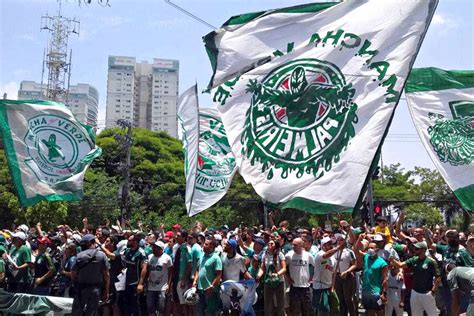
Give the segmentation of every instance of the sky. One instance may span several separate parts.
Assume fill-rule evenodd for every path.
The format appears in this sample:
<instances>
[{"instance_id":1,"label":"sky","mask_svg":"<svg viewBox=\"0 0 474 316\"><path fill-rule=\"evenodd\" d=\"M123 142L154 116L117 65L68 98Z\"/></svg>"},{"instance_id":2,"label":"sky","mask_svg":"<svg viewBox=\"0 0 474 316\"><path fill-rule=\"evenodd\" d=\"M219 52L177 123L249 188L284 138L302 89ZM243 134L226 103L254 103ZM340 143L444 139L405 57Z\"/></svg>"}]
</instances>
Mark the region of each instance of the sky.
<instances>
[{"instance_id":1,"label":"sky","mask_svg":"<svg viewBox=\"0 0 474 316\"><path fill-rule=\"evenodd\" d=\"M72 49L72 63L71 84L84 83L93 85L99 92L99 127L105 123L105 114L108 55L134 56L139 61L145 60L152 62L153 58L177 59L180 63L180 94L197 81L200 91L206 87L212 74L210 64L201 38L213 29L195 20L161 0L109 0L110 7L101 6L94 0L88 5L79 5L79 0L62 0L62 15L80 20L79 36L71 34L68 47ZM41 81L43 53L48 41L48 33L40 31L42 14L56 15L58 4L57 0L0 0L0 96L6 91L9 99L16 99L21 80ZM440 0L438 7L415 63L415 67L436 67L451 70L474 70L474 0ZM382 160L384 165L399 163L408 170L417 166L435 168L419 139L408 111L405 98L403 94L382 150ZM285 7L310 2L303 0L171 0L176 4L217 28L231 16L243 13ZM201 106L212 106L209 94L200 95Z\"/></svg>"}]
</instances>

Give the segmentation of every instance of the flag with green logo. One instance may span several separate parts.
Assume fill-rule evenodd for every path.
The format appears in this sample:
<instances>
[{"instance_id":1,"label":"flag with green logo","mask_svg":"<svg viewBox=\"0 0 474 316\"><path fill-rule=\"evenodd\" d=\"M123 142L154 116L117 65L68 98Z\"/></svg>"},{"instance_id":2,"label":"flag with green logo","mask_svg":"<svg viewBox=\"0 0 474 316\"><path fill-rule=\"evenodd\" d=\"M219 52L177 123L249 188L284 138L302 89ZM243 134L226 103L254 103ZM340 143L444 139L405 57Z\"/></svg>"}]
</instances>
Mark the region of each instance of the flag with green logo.
<instances>
[{"instance_id":1,"label":"flag with green logo","mask_svg":"<svg viewBox=\"0 0 474 316\"><path fill-rule=\"evenodd\" d=\"M423 144L435 165L457 197L464 208L470 210L474 210L474 78L474 71L448 71L436 68L413 69L407 82L405 90L410 111L413 121Z\"/></svg>"},{"instance_id":2,"label":"flag with green logo","mask_svg":"<svg viewBox=\"0 0 474 316\"><path fill-rule=\"evenodd\" d=\"M83 180L86 170L94 158L100 156L102 150L95 145L95 139L94 132L91 127L80 124L74 117L69 109L63 104L49 101L7 100L0 100L0 128L2 135L2 140L12 179L20 202L22 206L30 206L42 201L77 201L81 199L83 194Z\"/></svg>"},{"instance_id":3,"label":"flag with green logo","mask_svg":"<svg viewBox=\"0 0 474 316\"><path fill-rule=\"evenodd\" d=\"M408 0L385 0L381 1L346 1L338 3L315 3L268 11L244 14L230 18L222 27L203 37L213 70L209 91L221 115L240 173L263 199L282 208L295 208L320 213L351 210L360 199L389 126L408 74L412 66L437 5L437 0L416 1Z\"/></svg>"},{"instance_id":4,"label":"flag with green logo","mask_svg":"<svg viewBox=\"0 0 474 316\"><path fill-rule=\"evenodd\" d=\"M236 163L228 142L225 129L217 110L206 108L199 109L197 93L197 86L193 86L181 95L178 107L178 118L180 123L179 136L183 143L183 148L185 152L185 164L186 186L185 201L189 217L210 207L216 203L226 194L236 170Z\"/></svg>"}]
</instances>

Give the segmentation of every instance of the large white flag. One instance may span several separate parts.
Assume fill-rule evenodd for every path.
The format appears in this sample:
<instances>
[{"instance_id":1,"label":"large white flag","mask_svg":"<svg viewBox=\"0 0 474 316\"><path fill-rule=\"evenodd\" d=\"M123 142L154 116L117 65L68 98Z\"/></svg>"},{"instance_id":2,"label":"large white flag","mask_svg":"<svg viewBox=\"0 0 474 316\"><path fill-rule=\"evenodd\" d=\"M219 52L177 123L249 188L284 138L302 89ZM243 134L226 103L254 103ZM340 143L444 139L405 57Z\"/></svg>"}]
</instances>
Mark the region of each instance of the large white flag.
<instances>
[{"instance_id":1,"label":"large white flag","mask_svg":"<svg viewBox=\"0 0 474 316\"><path fill-rule=\"evenodd\" d=\"M321 213L352 209L359 199L389 126L405 82L437 5L437 0L414 1L410 0L361 0L338 3L319 3L237 16L230 19L219 29L207 35L204 39L214 72L209 88L220 113L241 174L265 201L279 203L281 208L296 208Z\"/></svg>"},{"instance_id":2,"label":"large white flag","mask_svg":"<svg viewBox=\"0 0 474 316\"><path fill-rule=\"evenodd\" d=\"M236 170L236 163L228 142L225 130L218 113L216 109L199 109L197 91L197 86L193 86L184 92L180 98L178 108L178 116L180 123L180 128L179 132L185 153L185 165L186 187L185 201L189 217L210 207L216 203L226 194Z\"/></svg>"},{"instance_id":3,"label":"large white flag","mask_svg":"<svg viewBox=\"0 0 474 316\"><path fill-rule=\"evenodd\" d=\"M465 209L474 210L474 75L474 71L447 71L436 68L412 69L405 91L411 115L420 137L432 160Z\"/></svg>"},{"instance_id":4,"label":"large white flag","mask_svg":"<svg viewBox=\"0 0 474 316\"><path fill-rule=\"evenodd\" d=\"M81 199L83 194L83 179L87 168L95 157L101 156L101 149L95 145L95 136L92 128L81 124L76 120L69 109L64 104L48 101L0 100L0 129L2 133L2 140L9 166L10 172L20 203L24 206L31 206L43 200L50 201L77 201Z\"/></svg>"}]
</instances>

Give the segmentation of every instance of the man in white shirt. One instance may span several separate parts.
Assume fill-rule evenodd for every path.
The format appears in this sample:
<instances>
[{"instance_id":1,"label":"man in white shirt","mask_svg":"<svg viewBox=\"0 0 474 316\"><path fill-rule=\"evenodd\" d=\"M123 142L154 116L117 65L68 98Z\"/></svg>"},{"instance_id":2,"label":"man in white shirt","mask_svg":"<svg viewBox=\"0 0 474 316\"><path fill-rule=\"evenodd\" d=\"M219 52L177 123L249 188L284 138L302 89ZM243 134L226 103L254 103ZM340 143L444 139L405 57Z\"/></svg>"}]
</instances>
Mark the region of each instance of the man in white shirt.
<instances>
[{"instance_id":1,"label":"man in white shirt","mask_svg":"<svg viewBox=\"0 0 474 316\"><path fill-rule=\"evenodd\" d=\"M170 284L172 276L173 263L171 258L168 254L164 253L165 243L158 241L151 245L153 253L148 257L148 263L146 267L148 271L147 286L147 305L148 315L158 315L158 313L164 313L165 309L166 293L168 292L169 288L168 284Z\"/></svg>"},{"instance_id":2,"label":"man in white shirt","mask_svg":"<svg viewBox=\"0 0 474 316\"><path fill-rule=\"evenodd\" d=\"M236 252L238 245L236 239L228 239L224 247L224 252L221 257L222 258L223 274L223 281L231 280L236 281L240 281L240 275L242 274L246 279L251 278L250 274L248 273L245 264L245 258Z\"/></svg>"},{"instance_id":3,"label":"man in white shirt","mask_svg":"<svg viewBox=\"0 0 474 316\"><path fill-rule=\"evenodd\" d=\"M340 314L345 315L356 316L355 290L356 284L355 274L354 273L357 268L356 259L354 252L346 247L346 240L345 236L336 234L337 245L344 245L344 249L337 252L335 256L336 260L336 266L335 270L336 274L335 284L335 288L339 301Z\"/></svg>"},{"instance_id":4,"label":"man in white shirt","mask_svg":"<svg viewBox=\"0 0 474 316\"><path fill-rule=\"evenodd\" d=\"M333 243L332 239L328 237L324 237L321 242L321 249L316 256L315 261L315 268L313 282L313 308L317 310L319 316L333 315L335 311L331 311L330 305L331 295L331 289L333 280L333 276L336 260L334 254L344 248L343 244L338 245L337 247L333 247Z\"/></svg>"},{"instance_id":5,"label":"man in white shirt","mask_svg":"<svg viewBox=\"0 0 474 316\"><path fill-rule=\"evenodd\" d=\"M287 263L287 274L289 278L290 288L290 315L298 315L307 316L311 315L311 298L310 281L312 276L310 273L310 267L315 265L314 259L312 255L304 249L304 241L300 238L295 238L292 242L293 249L286 254L285 259Z\"/></svg>"}]
</instances>

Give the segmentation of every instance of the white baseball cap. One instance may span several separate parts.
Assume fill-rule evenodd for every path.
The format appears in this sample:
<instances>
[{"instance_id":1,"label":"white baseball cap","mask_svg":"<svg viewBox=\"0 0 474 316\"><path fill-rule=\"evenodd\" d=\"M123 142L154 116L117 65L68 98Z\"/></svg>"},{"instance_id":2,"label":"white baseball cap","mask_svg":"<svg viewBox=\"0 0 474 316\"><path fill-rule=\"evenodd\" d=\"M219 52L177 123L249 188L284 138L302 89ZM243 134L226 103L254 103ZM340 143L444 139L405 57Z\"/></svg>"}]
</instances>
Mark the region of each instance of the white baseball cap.
<instances>
[{"instance_id":1,"label":"white baseball cap","mask_svg":"<svg viewBox=\"0 0 474 316\"><path fill-rule=\"evenodd\" d=\"M20 231L17 231L19 232L14 232L16 233L12 234L12 238L18 238L24 241L26 241L26 234L24 232Z\"/></svg>"},{"instance_id":2,"label":"white baseball cap","mask_svg":"<svg viewBox=\"0 0 474 316\"><path fill-rule=\"evenodd\" d=\"M159 240L157 241L152 245L154 245L160 247L163 251L166 246L162 241Z\"/></svg>"},{"instance_id":3,"label":"white baseball cap","mask_svg":"<svg viewBox=\"0 0 474 316\"><path fill-rule=\"evenodd\" d=\"M324 237L321 241L321 245L325 245L326 243L331 242L332 244L333 240L329 237Z\"/></svg>"}]
</instances>

